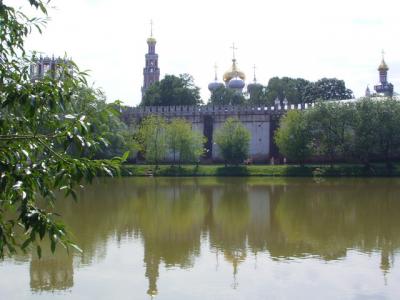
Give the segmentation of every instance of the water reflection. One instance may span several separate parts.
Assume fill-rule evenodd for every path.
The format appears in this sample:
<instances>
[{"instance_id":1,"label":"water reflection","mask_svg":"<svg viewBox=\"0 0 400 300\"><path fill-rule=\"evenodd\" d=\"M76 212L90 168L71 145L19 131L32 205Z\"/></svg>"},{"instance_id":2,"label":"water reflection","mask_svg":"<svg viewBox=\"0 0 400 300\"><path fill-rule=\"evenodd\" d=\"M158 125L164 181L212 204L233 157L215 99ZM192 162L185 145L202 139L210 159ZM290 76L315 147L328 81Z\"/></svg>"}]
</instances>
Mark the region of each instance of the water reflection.
<instances>
[{"instance_id":1,"label":"water reflection","mask_svg":"<svg viewBox=\"0 0 400 300\"><path fill-rule=\"evenodd\" d=\"M78 203L62 200L58 202L58 211L63 215L77 242L83 250L83 254L75 257L69 256L59 250L55 256L45 252L39 261L33 254L30 260L31 289L35 291L68 289L73 286L74 269L101 261L107 256L107 245L112 239L120 243L127 240L139 239L143 242L145 273L148 283L147 293L152 296L158 293L157 283L161 263L167 267L192 268L200 252L202 242L207 241L211 247L210 251L220 254L231 264L234 278L249 254L268 253L270 257L278 261L312 256L327 261L345 258L349 249L355 249L364 253L380 252L381 262L380 268L384 274L390 272L395 252L400 249L400 202L397 195L400 187L400 181L387 179L373 180L331 180L316 184L310 179L253 179L230 178L176 179L127 178L115 180L103 180L81 192L81 199ZM233 288L237 285L235 278Z\"/></svg>"}]
</instances>

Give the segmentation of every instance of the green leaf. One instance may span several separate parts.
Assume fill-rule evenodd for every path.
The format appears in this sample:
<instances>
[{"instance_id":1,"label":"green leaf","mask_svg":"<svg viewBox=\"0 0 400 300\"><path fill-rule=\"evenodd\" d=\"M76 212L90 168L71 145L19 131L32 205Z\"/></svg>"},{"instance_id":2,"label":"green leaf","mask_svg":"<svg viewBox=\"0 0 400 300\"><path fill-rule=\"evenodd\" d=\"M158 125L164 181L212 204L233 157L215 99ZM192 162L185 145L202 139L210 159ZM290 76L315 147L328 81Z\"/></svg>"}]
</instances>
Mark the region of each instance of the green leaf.
<instances>
[{"instance_id":1,"label":"green leaf","mask_svg":"<svg viewBox=\"0 0 400 300\"><path fill-rule=\"evenodd\" d=\"M51 242L50 249L51 247L51 252L54 253L56 248L56 241L52 239L51 238Z\"/></svg>"},{"instance_id":2,"label":"green leaf","mask_svg":"<svg viewBox=\"0 0 400 300\"><path fill-rule=\"evenodd\" d=\"M42 250L40 246L38 244L36 248L36 249L38 257L39 257L40 260L42 256Z\"/></svg>"},{"instance_id":3,"label":"green leaf","mask_svg":"<svg viewBox=\"0 0 400 300\"><path fill-rule=\"evenodd\" d=\"M25 240L21 247L22 250L25 250L29 245L32 241L29 237L27 240Z\"/></svg>"},{"instance_id":4,"label":"green leaf","mask_svg":"<svg viewBox=\"0 0 400 300\"><path fill-rule=\"evenodd\" d=\"M122 163L123 162L126 161L129 156L129 153L131 152L127 151L126 151L121 158Z\"/></svg>"}]
</instances>

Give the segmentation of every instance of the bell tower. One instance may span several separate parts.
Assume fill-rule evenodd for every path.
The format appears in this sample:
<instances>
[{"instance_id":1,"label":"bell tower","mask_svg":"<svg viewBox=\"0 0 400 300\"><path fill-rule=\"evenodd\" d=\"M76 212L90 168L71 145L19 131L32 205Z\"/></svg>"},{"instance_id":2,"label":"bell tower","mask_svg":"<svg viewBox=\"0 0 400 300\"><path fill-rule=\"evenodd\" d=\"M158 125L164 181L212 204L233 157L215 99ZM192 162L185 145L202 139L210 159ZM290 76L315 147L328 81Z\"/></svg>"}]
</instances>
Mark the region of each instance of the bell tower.
<instances>
[{"instance_id":1,"label":"bell tower","mask_svg":"<svg viewBox=\"0 0 400 300\"><path fill-rule=\"evenodd\" d=\"M159 81L160 74L160 70L158 66L158 54L155 53L156 40L153 36L153 21L150 22L151 28L150 36L147 40L148 48L148 52L145 56L145 66L143 70L144 82L141 90L142 94L142 99L145 94L146 90L154 83Z\"/></svg>"}]
</instances>

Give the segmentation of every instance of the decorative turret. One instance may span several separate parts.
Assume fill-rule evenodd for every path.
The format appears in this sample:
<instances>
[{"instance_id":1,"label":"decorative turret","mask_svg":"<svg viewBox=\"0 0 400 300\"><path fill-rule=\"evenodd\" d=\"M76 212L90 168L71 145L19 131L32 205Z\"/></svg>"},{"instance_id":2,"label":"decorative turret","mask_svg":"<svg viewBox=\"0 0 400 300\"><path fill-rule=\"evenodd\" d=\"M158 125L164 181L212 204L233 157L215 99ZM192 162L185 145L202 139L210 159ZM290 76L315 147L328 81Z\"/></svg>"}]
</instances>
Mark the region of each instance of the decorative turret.
<instances>
[{"instance_id":1,"label":"decorative turret","mask_svg":"<svg viewBox=\"0 0 400 300\"><path fill-rule=\"evenodd\" d=\"M148 48L148 52L145 56L145 67L143 70L144 79L144 83L142 89L141 88L142 94L142 98L149 87L151 85L154 83L159 81L160 74L160 70L158 66L158 54L156 54L155 50L156 40L153 36L153 23L152 21L150 22L151 26L150 36L147 40Z\"/></svg>"},{"instance_id":2,"label":"decorative turret","mask_svg":"<svg viewBox=\"0 0 400 300\"><path fill-rule=\"evenodd\" d=\"M217 67L216 63L214 67L215 71L215 75L214 82L212 82L208 85L208 89L209 89L211 93L215 92L216 90L224 86L224 84L220 82L218 82L217 73Z\"/></svg>"},{"instance_id":3,"label":"decorative turret","mask_svg":"<svg viewBox=\"0 0 400 300\"><path fill-rule=\"evenodd\" d=\"M385 96L392 96L393 94L393 85L387 81L387 75L389 68L385 61L384 56L384 51L382 51L382 59L380 64L378 68L379 74L379 80L381 84L374 87L375 91L379 94L383 94Z\"/></svg>"}]
</instances>

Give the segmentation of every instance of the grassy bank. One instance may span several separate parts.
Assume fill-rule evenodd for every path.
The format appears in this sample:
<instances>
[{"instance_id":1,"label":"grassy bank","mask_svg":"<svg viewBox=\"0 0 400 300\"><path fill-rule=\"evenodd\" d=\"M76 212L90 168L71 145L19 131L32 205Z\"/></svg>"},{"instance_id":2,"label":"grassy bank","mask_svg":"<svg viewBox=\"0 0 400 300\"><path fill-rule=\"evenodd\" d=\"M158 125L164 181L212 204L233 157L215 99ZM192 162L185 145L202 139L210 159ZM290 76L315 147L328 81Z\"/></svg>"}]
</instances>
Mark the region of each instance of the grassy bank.
<instances>
[{"instance_id":1,"label":"grassy bank","mask_svg":"<svg viewBox=\"0 0 400 300\"><path fill-rule=\"evenodd\" d=\"M302 167L298 165L256 165L232 167L226 167L222 165L185 165L180 167L167 165L160 165L156 171L155 166L149 165L124 165L122 172L123 176L276 176L299 177L313 177L317 176L326 177L379 177L400 176L400 165L397 164L389 171L384 164L372 164L368 169L364 165L348 164L337 164L332 167L328 165L307 165Z\"/></svg>"}]
</instances>

